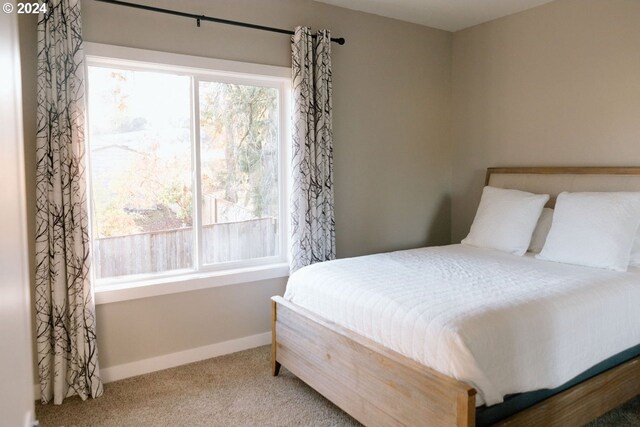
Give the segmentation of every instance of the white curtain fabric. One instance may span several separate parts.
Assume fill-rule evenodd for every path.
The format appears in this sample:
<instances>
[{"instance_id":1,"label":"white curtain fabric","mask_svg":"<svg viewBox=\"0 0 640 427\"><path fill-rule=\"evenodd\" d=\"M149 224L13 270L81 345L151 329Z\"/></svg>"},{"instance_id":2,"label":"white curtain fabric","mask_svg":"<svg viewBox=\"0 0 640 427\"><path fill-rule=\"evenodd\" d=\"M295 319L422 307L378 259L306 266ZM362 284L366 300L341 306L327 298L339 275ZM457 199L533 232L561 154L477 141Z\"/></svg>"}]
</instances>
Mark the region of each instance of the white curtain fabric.
<instances>
[{"instance_id":1,"label":"white curtain fabric","mask_svg":"<svg viewBox=\"0 0 640 427\"><path fill-rule=\"evenodd\" d=\"M46 0L47 11L40 14L38 24L37 116L36 227L36 273L35 294L38 366L42 402L60 404L68 395L77 394L83 399L100 396L104 390L99 375L98 356L96 342L95 311L89 271L90 261L87 204L85 185L84 146L85 109L84 92L84 74L79 0Z\"/></svg>"},{"instance_id":2,"label":"white curtain fabric","mask_svg":"<svg viewBox=\"0 0 640 427\"><path fill-rule=\"evenodd\" d=\"M330 32L326 30L319 31L314 39L308 27L297 27L292 38L293 95L294 99L293 119L292 176L293 182L291 199L292 251L291 271L318 262L335 259L335 231L333 185L332 89L331 60L331 47Z\"/></svg>"}]
</instances>

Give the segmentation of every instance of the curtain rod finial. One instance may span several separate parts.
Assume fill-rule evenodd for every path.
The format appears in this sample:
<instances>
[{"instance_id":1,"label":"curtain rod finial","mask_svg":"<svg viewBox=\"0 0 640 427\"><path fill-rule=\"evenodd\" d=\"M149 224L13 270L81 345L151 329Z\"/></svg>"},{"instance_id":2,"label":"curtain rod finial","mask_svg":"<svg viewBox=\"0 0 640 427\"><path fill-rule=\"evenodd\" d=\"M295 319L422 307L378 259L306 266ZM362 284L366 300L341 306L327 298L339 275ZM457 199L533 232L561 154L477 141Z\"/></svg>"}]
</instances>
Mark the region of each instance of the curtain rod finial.
<instances>
[{"instance_id":1,"label":"curtain rod finial","mask_svg":"<svg viewBox=\"0 0 640 427\"><path fill-rule=\"evenodd\" d=\"M334 40L338 45L344 45L345 43L346 42L344 38L338 38Z\"/></svg>"}]
</instances>

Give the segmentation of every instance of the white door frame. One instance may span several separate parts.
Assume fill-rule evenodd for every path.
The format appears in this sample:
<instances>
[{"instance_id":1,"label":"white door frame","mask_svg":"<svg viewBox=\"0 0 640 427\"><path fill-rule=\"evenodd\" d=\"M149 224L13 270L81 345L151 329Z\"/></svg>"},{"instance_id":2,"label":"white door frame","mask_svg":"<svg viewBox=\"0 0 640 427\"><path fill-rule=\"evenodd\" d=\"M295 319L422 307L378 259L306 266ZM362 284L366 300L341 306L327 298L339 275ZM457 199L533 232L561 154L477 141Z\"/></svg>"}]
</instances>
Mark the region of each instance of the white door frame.
<instances>
[{"instance_id":1,"label":"white door frame","mask_svg":"<svg viewBox=\"0 0 640 427\"><path fill-rule=\"evenodd\" d=\"M3 70L0 86L0 159L0 340L2 347L0 354L0 424L14 426L33 426L35 417L33 379L32 340L29 278L28 269L28 252L26 234L26 221L24 151L20 65L17 18L14 0L8 3L14 6L13 13L0 13L0 70Z\"/></svg>"}]
</instances>

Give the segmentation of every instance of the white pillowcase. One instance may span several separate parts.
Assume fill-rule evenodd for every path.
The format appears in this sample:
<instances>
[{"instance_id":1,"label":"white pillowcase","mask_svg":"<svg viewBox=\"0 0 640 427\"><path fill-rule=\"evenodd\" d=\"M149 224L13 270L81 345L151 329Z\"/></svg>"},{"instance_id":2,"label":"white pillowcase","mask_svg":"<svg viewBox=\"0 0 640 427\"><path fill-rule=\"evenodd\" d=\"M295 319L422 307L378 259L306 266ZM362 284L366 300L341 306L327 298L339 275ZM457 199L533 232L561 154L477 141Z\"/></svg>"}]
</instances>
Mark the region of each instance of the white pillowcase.
<instances>
[{"instance_id":1,"label":"white pillowcase","mask_svg":"<svg viewBox=\"0 0 640 427\"><path fill-rule=\"evenodd\" d=\"M502 189L488 186L484 188L479 206L468 236L461 243L467 245L494 249L522 256L527 251L534 230L543 208L549 197L548 195L539 195L518 190Z\"/></svg>"},{"instance_id":2,"label":"white pillowcase","mask_svg":"<svg viewBox=\"0 0 640 427\"><path fill-rule=\"evenodd\" d=\"M563 192L558 197L552 221L552 226L543 249L536 258L544 260L574 264L626 272L629 263L632 246L640 225L640 192L570 193Z\"/></svg>"},{"instance_id":3,"label":"white pillowcase","mask_svg":"<svg viewBox=\"0 0 640 427\"><path fill-rule=\"evenodd\" d=\"M527 251L534 253L540 253L544 245L551 227L552 223L553 213L553 209L549 208L544 208L541 214L533 233L529 247Z\"/></svg>"},{"instance_id":4,"label":"white pillowcase","mask_svg":"<svg viewBox=\"0 0 640 427\"><path fill-rule=\"evenodd\" d=\"M640 267L640 229L639 229L637 234L636 234L632 248L629 265L635 267Z\"/></svg>"}]
</instances>

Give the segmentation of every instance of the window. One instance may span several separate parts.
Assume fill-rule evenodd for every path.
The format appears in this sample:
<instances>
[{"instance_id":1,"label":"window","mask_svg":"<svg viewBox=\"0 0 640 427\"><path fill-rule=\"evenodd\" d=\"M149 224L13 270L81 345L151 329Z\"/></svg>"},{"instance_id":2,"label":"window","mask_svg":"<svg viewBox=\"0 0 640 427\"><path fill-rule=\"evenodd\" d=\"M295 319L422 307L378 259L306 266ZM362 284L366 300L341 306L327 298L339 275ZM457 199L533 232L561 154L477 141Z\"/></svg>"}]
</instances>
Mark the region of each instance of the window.
<instances>
[{"instance_id":1,"label":"window","mask_svg":"<svg viewBox=\"0 0 640 427\"><path fill-rule=\"evenodd\" d=\"M87 55L88 143L94 270L98 288L109 283L138 281L161 276L172 276L286 262L286 144L290 78L279 68L142 51L99 45L90 49L119 55Z\"/></svg>"}]
</instances>

